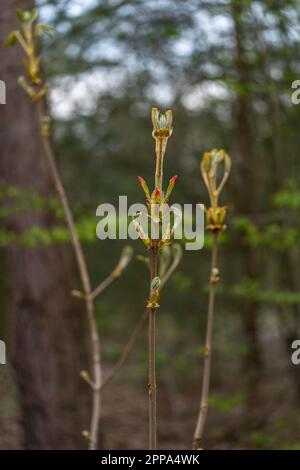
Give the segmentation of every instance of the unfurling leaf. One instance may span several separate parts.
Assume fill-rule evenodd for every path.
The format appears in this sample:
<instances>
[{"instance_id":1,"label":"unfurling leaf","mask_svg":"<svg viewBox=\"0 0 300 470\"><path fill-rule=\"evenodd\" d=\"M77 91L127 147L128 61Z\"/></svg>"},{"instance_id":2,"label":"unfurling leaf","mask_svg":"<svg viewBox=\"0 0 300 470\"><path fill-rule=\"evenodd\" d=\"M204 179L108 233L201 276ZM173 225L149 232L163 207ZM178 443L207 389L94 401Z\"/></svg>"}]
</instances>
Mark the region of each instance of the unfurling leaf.
<instances>
[{"instance_id":1,"label":"unfurling leaf","mask_svg":"<svg viewBox=\"0 0 300 470\"><path fill-rule=\"evenodd\" d=\"M161 205L163 201L163 194L162 190L158 187L156 187L152 193L151 198L151 202L153 202L155 204Z\"/></svg>"},{"instance_id":2,"label":"unfurling leaf","mask_svg":"<svg viewBox=\"0 0 300 470\"><path fill-rule=\"evenodd\" d=\"M231 159L229 155L222 149L213 149L212 151L204 153L203 157L200 164L201 173L206 186L208 190L211 204L212 208L217 208L218 204L218 200L220 193L226 182L229 176L231 168ZM217 179L218 167L222 162L224 165L224 169L223 176L220 183L218 185Z\"/></svg>"},{"instance_id":3,"label":"unfurling leaf","mask_svg":"<svg viewBox=\"0 0 300 470\"><path fill-rule=\"evenodd\" d=\"M16 15L20 22L25 23L33 23L36 19L38 15L38 11L35 7L32 11L24 11L20 9L17 9L16 11Z\"/></svg>"},{"instance_id":4,"label":"unfurling leaf","mask_svg":"<svg viewBox=\"0 0 300 470\"><path fill-rule=\"evenodd\" d=\"M176 175L174 176L170 179L168 187L166 193L166 200L168 200L169 199L171 194L173 190L175 185L178 178L178 176Z\"/></svg>"},{"instance_id":5,"label":"unfurling leaf","mask_svg":"<svg viewBox=\"0 0 300 470\"><path fill-rule=\"evenodd\" d=\"M14 30L16 31L12 31L8 36L5 41L5 46L7 47L11 47L15 45L17 41L17 35L18 31Z\"/></svg>"},{"instance_id":6,"label":"unfurling leaf","mask_svg":"<svg viewBox=\"0 0 300 470\"><path fill-rule=\"evenodd\" d=\"M42 23L39 23L35 25L34 32L35 36L38 37L43 33L44 33L49 36L51 36L54 34L55 30L54 28L46 24Z\"/></svg>"},{"instance_id":7,"label":"unfurling leaf","mask_svg":"<svg viewBox=\"0 0 300 470\"><path fill-rule=\"evenodd\" d=\"M84 370L83 369L80 373L81 378L88 383L91 381L90 374L89 375L88 371Z\"/></svg>"},{"instance_id":8,"label":"unfurling leaf","mask_svg":"<svg viewBox=\"0 0 300 470\"><path fill-rule=\"evenodd\" d=\"M140 176L138 176L138 180L144 192L147 199L151 198L150 197L149 189L145 180Z\"/></svg>"}]
</instances>

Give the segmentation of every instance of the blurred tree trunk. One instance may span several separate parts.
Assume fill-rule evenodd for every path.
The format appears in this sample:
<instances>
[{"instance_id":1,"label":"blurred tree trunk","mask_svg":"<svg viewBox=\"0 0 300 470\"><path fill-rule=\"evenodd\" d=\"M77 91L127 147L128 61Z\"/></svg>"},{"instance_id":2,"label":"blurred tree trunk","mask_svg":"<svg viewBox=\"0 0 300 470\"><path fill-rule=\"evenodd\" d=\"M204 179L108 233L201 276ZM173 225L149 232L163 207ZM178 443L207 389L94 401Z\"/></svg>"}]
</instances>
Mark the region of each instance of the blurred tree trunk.
<instances>
[{"instance_id":1,"label":"blurred tree trunk","mask_svg":"<svg viewBox=\"0 0 300 470\"><path fill-rule=\"evenodd\" d=\"M259 170L256 166L254 144L255 139L252 126L253 115L249 95L248 84L251 78L249 67L245 56L244 39L245 34L244 30L243 19L247 6L238 0L231 0L231 9L234 28L235 48L235 68L237 84L237 94L233 110L236 144L238 155L237 167L238 179L237 188L236 207L239 214L250 217L257 211L258 197L257 191ZM249 300L242 305L242 321L244 333L250 351L245 358L244 371L247 376L247 390L248 406L253 409L257 404L257 399L259 379L259 373L261 365L261 357L259 345L259 334L257 321L258 313L258 305L256 301ZM240 248L242 263L242 271L248 279L258 279L259 269L257 255L257 249L243 244Z\"/></svg>"},{"instance_id":2,"label":"blurred tree trunk","mask_svg":"<svg viewBox=\"0 0 300 470\"><path fill-rule=\"evenodd\" d=\"M82 329L82 317L70 295L70 291L74 286L74 268L70 249L64 246L37 246L33 248L27 248L17 244L7 247L12 288L12 303L11 307L13 362L20 393L20 397L23 416L25 447L29 449L53 449L76 448L80 446L83 410L85 409L84 386L80 381L79 374L82 362L85 358ZM6 82L7 92L6 105L0 106L1 118L1 133L0 176L8 185L17 186L28 192L37 192L46 198L55 196L55 191L43 151L35 107L17 84L17 77L23 73L22 55L19 47L5 50L1 47L1 78ZM50 212L29 210L10 217L7 221L7 227L19 234L35 225L47 230L56 224ZM1 45L9 32L18 27L15 16L16 7L27 9L33 6L32 1L2 0L0 14L0 39Z\"/></svg>"},{"instance_id":3,"label":"blurred tree trunk","mask_svg":"<svg viewBox=\"0 0 300 470\"><path fill-rule=\"evenodd\" d=\"M287 178L288 170L284 156L286 152L284 138L283 134L284 124L282 105L280 98L280 90L276 81L272 77L272 63L265 39L258 24L257 31L257 46L259 50L263 52L262 70L264 75L266 95L265 101L268 106L268 115L271 131L272 139L270 145L270 157L272 165L269 171L273 178L268 182L271 187L271 193L275 193L281 190L283 185ZM277 311L283 345L286 351L288 368L295 386L295 389L298 402L300 403L300 372L299 368L291 363L291 345L294 339L298 338L300 310L298 304L294 304L289 307L278 305L276 309ZM299 277L297 273L299 264L299 249L298 245L293 245L288 251L281 254L274 253L274 259L277 254L277 284L290 291L299 292L300 288ZM287 49L290 46L287 33L288 29L284 16L280 14L280 4L272 4L272 14L277 18L280 35L280 39ZM283 222L284 229L291 228L297 224L297 220L293 220L290 215L288 220ZM293 73L288 58L285 65L286 73L292 77ZM282 271L282 266L286 267Z\"/></svg>"}]
</instances>

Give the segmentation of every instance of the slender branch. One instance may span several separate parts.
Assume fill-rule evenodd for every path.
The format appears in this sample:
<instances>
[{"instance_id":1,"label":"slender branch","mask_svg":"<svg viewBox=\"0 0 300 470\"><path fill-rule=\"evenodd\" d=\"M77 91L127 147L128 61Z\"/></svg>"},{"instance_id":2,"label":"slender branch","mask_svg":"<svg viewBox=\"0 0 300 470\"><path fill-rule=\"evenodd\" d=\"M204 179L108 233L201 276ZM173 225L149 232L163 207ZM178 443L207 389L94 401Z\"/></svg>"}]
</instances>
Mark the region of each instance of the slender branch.
<instances>
[{"instance_id":1,"label":"slender branch","mask_svg":"<svg viewBox=\"0 0 300 470\"><path fill-rule=\"evenodd\" d=\"M140 317L138 322L131 335L122 353L120 358L107 375L102 381L101 390L111 381L120 370L126 361L136 342L145 324L146 320L148 316L148 310L146 309Z\"/></svg>"},{"instance_id":2,"label":"slender branch","mask_svg":"<svg viewBox=\"0 0 300 470\"><path fill-rule=\"evenodd\" d=\"M100 343L100 339L98 334L96 321L93 301L89 296L87 299L87 311L90 333L91 342L92 348L92 358L94 382L93 395L91 419L90 425L89 448L91 450L96 450L98 443L98 434L99 424L101 412L101 388L100 390L102 379L101 356Z\"/></svg>"},{"instance_id":3,"label":"slender branch","mask_svg":"<svg viewBox=\"0 0 300 470\"><path fill-rule=\"evenodd\" d=\"M217 278L217 259L218 237L218 232L213 232L213 240L211 262L211 268L210 285L208 309L207 325L204 358L204 363L202 387L200 406L197 422L194 435L193 445L193 449L201 449L202 439L208 408L208 401L210 385L211 365L212 341L213 325L214 315L215 293Z\"/></svg>"},{"instance_id":4,"label":"slender branch","mask_svg":"<svg viewBox=\"0 0 300 470\"><path fill-rule=\"evenodd\" d=\"M93 300L101 294L116 278L113 274L114 273L110 273L109 276L100 283L91 294L91 296L92 300Z\"/></svg>"},{"instance_id":5,"label":"slender branch","mask_svg":"<svg viewBox=\"0 0 300 470\"><path fill-rule=\"evenodd\" d=\"M149 404L149 450L156 450L156 395L157 391L156 380L156 315L157 307L152 307L150 306L148 310L149 316L149 380L148 384ZM157 275L158 248L154 246L151 252L150 285L150 303L153 294L152 281Z\"/></svg>"},{"instance_id":6,"label":"slender branch","mask_svg":"<svg viewBox=\"0 0 300 470\"><path fill-rule=\"evenodd\" d=\"M92 301L93 300L98 296L116 279L121 276L123 271L127 266L131 260L133 255L133 249L129 246L125 246L125 247L122 252L118 263L114 270L110 273L108 277L101 282L93 291L91 294Z\"/></svg>"},{"instance_id":7,"label":"slender branch","mask_svg":"<svg viewBox=\"0 0 300 470\"><path fill-rule=\"evenodd\" d=\"M85 259L82 248L76 229L75 224L68 200L59 173L50 141L48 133L42 133L43 137L43 143L46 156L56 188L59 197L65 214L67 224L70 234L73 248L78 267L84 293L91 343L92 353L93 385L93 397L91 418L89 440L89 448L94 451L97 447L98 439L98 430L101 411L101 392L100 388L102 379L100 339L98 334L93 300L91 296L91 286L90 279ZM42 129L44 116L41 99L37 103L38 114L40 123Z\"/></svg>"},{"instance_id":8,"label":"slender branch","mask_svg":"<svg viewBox=\"0 0 300 470\"><path fill-rule=\"evenodd\" d=\"M181 257L182 256L178 256L174 258L170 266L164 276L161 280L160 290L162 290L162 289L168 281L176 269L180 261Z\"/></svg>"}]
</instances>

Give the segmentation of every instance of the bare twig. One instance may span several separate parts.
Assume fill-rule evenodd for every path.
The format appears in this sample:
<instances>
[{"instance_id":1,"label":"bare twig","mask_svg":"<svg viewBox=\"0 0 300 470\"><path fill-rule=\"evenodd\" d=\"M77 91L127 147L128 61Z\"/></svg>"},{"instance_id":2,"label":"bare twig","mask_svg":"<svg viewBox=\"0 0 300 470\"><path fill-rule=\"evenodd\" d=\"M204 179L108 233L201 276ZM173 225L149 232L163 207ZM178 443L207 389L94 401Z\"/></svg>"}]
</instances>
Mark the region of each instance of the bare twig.
<instances>
[{"instance_id":1,"label":"bare twig","mask_svg":"<svg viewBox=\"0 0 300 470\"><path fill-rule=\"evenodd\" d=\"M217 257L218 237L218 233L213 233L213 239L211 265L210 288L209 295L208 314L204 358L204 363L202 387L200 407L198 418L194 435L193 445L193 449L200 449L208 407L208 400L210 384L211 366L212 341L213 325L214 315L215 293L217 278Z\"/></svg>"},{"instance_id":2,"label":"bare twig","mask_svg":"<svg viewBox=\"0 0 300 470\"><path fill-rule=\"evenodd\" d=\"M101 282L93 291L91 294L92 301L93 300L98 296L116 279L121 276L123 271L127 266L131 260L133 255L133 251L132 247L128 246L124 246L126 247L123 249L118 263L114 270L110 273L108 277Z\"/></svg>"},{"instance_id":3,"label":"bare twig","mask_svg":"<svg viewBox=\"0 0 300 470\"><path fill-rule=\"evenodd\" d=\"M144 326L148 316L148 310L146 309L140 317L138 322L131 335L122 353L120 358L107 375L103 380L101 387L101 390L111 381L120 370L123 366L126 361L136 342Z\"/></svg>"},{"instance_id":4,"label":"bare twig","mask_svg":"<svg viewBox=\"0 0 300 470\"><path fill-rule=\"evenodd\" d=\"M110 273L95 289L91 294L92 301L93 300L94 300L117 278L112 274L114 273Z\"/></svg>"},{"instance_id":5,"label":"bare twig","mask_svg":"<svg viewBox=\"0 0 300 470\"><path fill-rule=\"evenodd\" d=\"M210 384L212 340L214 314L215 294L216 284L219 279L217 263L218 238L220 233L226 229L225 221L227 210L226 206L220 207L218 203L219 196L222 189L229 176L231 167L231 157L223 150L213 149L212 151L204 153L200 166L201 173L208 190L210 199L211 205L206 211L207 228L212 234L213 239L211 261L210 285L208 309L206 337L204 356L204 363L202 389L199 412L193 440L193 449L200 449L202 444L202 439L208 407L208 401ZM223 164L223 176L219 185L218 183L218 167Z\"/></svg>"},{"instance_id":6,"label":"bare twig","mask_svg":"<svg viewBox=\"0 0 300 470\"><path fill-rule=\"evenodd\" d=\"M166 272L164 276L161 280L160 290L162 290L162 289L168 281L178 266L180 262L182 255L182 251L178 251L178 252L177 256L174 256L172 262L170 266Z\"/></svg>"}]
</instances>

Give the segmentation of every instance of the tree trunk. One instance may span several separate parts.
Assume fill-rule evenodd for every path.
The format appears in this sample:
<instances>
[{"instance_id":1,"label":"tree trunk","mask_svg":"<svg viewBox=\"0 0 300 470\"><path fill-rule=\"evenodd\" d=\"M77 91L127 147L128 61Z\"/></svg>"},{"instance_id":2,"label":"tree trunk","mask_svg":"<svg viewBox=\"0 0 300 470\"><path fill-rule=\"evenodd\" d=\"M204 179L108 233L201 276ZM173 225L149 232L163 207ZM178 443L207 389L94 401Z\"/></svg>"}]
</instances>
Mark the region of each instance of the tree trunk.
<instances>
[{"instance_id":1,"label":"tree trunk","mask_svg":"<svg viewBox=\"0 0 300 470\"><path fill-rule=\"evenodd\" d=\"M58 245L47 246L38 245L33 248L27 248L18 244L12 244L7 247L12 291L11 307L12 323L12 357L16 375L16 380L19 387L24 429L24 446L28 449L71 449L80 447L83 409L85 410L84 386L79 377L81 366L86 357L83 341L82 322L83 318L69 292L74 288L73 263L69 247ZM24 191L40 193L44 198L54 197L55 191L44 154L35 107L17 83L17 77L23 73L21 49L17 46L11 49L1 49L1 79L5 81L7 90L6 105L0 105L1 120L0 137L1 143L0 166L0 176L8 185L19 187ZM35 226L50 230L57 222L48 210L38 211L30 210L9 217L5 225L17 235ZM25 9L33 6L31 1L2 0L0 12L0 41L2 45L9 31L19 28L14 14L17 7Z\"/></svg>"},{"instance_id":2,"label":"tree trunk","mask_svg":"<svg viewBox=\"0 0 300 470\"><path fill-rule=\"evenodd\" d=\"M251 79L250 70L245 56L244 41L244 30L243 17L245 13L246 6L238 0L231 0L231 7L234 28L235 48L235 70L238 89L233 111L235 126L236 145L238 154L237 169L238 175L236 205L239 215L250 216L257 212L258 196L257 192L259 171L255 163L254 136L251 120L253 116L247 86ZM256 301L249 300L241 306L242 308L244 334L250 351L245 358L244 370L248 377L247 388L248 406L252 408L256 407L259 379L259 373L261 365L261 357L259 345L259 336L257 320L258 306ZM259 273L258 266L257 249L243 244L240 248L242 263L242 271L248 279L257 279Z\"/></svg>"}]
</instances>

